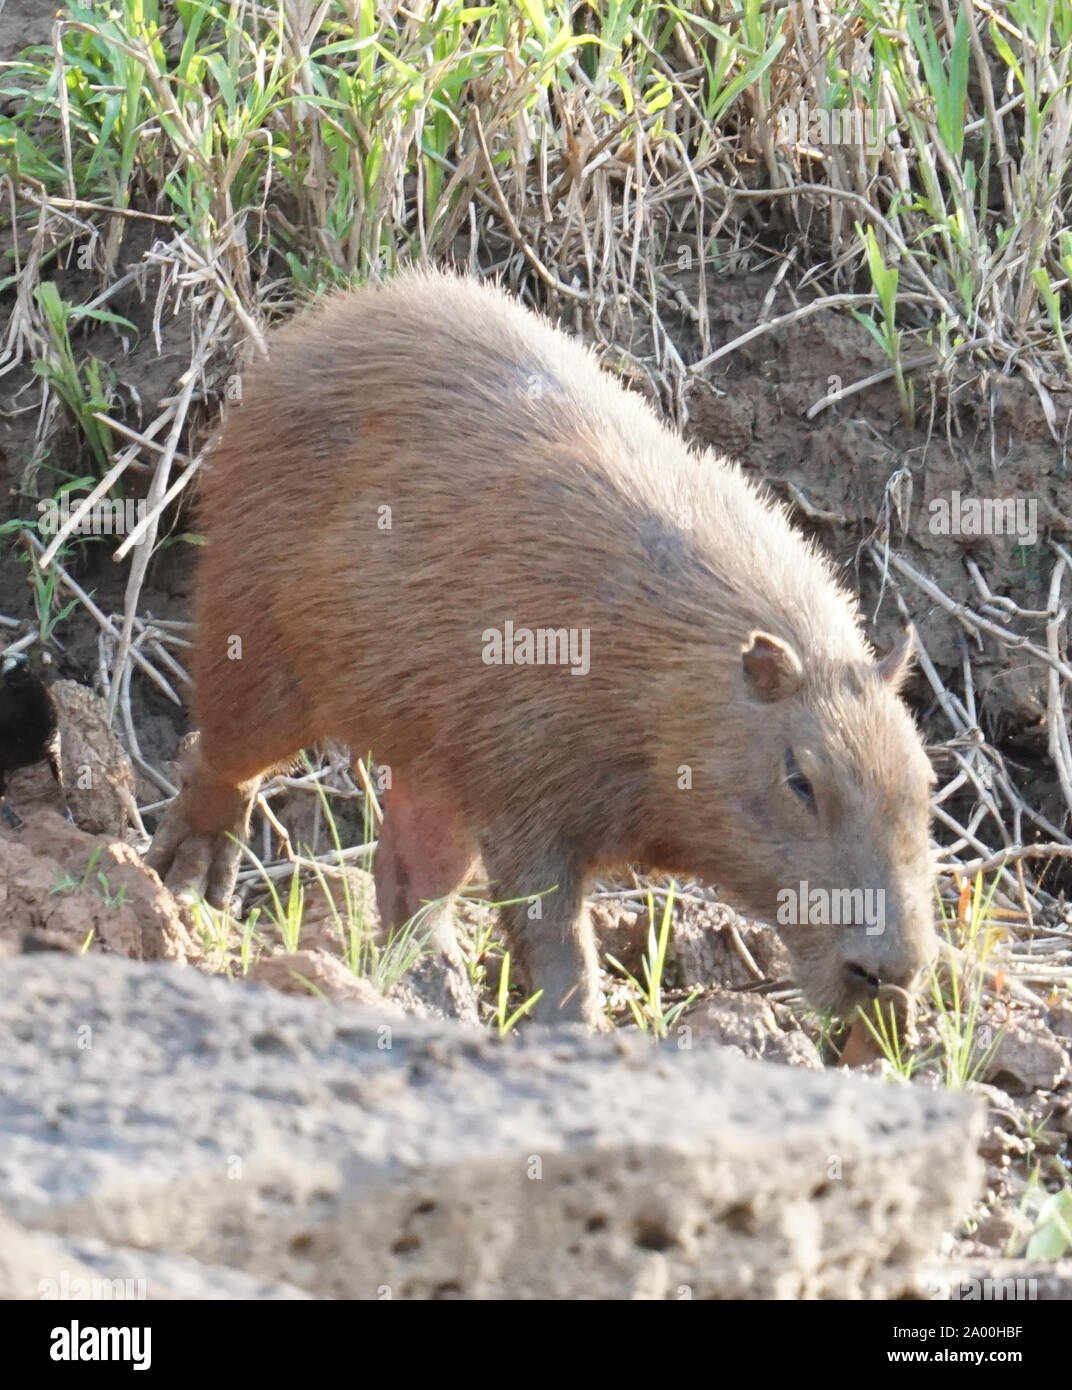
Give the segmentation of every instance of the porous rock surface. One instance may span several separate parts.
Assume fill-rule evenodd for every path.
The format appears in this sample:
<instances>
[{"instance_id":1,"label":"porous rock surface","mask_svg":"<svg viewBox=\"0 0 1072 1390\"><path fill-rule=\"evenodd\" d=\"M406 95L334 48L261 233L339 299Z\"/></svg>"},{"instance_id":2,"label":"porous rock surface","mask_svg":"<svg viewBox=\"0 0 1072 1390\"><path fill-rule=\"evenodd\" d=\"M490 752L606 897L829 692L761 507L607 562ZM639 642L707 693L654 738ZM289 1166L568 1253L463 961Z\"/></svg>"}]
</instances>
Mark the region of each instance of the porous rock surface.
<instances>
[{"instance_id":1,"label":"porous rock surface","mask_svg":"<svg viewBox=\"0 0 1072 1390\"><path fill-rule=\"evenodd\" d=\"M107 1277L147 1277L149 1297L188 1296L200 1261L207 1297L229 1288L266 1289L266 1296L546 1298L894 1297L913 1288L919 1266L978 1194L980 1108L965 1097L749 1061L702 1042L687 1051L654 1048L643 1040L530 1028L525 1038L503 1044L476 1030L236 986L180 967L46 953L0 961L0 1034L6 1041L0 1090L0 1214L29 1253L21 1263L12 1240L2 1282L8 1295L34 1297L52 1262L72 1257Z\"/></svg>"}]
</instances>

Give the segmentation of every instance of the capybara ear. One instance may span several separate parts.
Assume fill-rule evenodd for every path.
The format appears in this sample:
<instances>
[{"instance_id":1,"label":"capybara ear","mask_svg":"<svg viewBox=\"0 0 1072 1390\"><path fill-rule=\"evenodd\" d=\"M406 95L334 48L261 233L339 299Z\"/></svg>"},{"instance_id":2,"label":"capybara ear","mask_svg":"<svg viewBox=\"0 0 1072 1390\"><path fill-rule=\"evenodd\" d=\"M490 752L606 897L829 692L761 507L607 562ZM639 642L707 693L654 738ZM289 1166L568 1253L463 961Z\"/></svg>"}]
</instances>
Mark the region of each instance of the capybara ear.
<instances>
[{"instance_id":1,"label":"capybara ear","mask_svg":"<svg viewBox=\"0 0 1072 1390\"><path fill-rule=\"evenodd\" d=\"M788 644L766 633L752 632L748 643L742 650L742 664L746 685L757 698L767 702L782 700L796 694L802 683L802 665L794 649Z\"/></svg>"},{"instance_id":2,"label":"capybara ear","mask_svg":"<svg viewBox=\"0 0 1072 1390\"><path fill-rule=\"evenodd\" d=\"M876 663L876 667L882 679L896 691L900 688L910 669L915 649L914 630L909 622L902 622L899 635L889 653Z\"/></svg>"}]
</instances>

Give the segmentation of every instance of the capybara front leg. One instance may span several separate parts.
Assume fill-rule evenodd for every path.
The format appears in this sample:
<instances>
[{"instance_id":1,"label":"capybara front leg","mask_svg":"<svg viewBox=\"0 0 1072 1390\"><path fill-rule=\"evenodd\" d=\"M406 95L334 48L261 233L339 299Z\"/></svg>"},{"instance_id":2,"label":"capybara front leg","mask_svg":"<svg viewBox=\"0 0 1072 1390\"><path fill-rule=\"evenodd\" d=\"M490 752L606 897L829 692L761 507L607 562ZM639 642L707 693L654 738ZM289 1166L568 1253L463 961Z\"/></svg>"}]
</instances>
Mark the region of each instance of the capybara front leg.
<instances>
[{"instance_id":1,"label":"capybara front leg","mask_svg":"<svg viewBox=\"0 0 1072 1390\"><path fill-rule=\"evenodd\" d=\"M493 882L494 897L511 904L501 910L514 957L519 958L532 993L541 992L531 1015L542 1023L581 1022L596 1029L604 1024L600 1001L598 958L592 926L583 902L583 877L571 866L568 856L554 852L531 854L522 865L503 853L490 835L483 855Z\"/></svg>"}]
</instances>

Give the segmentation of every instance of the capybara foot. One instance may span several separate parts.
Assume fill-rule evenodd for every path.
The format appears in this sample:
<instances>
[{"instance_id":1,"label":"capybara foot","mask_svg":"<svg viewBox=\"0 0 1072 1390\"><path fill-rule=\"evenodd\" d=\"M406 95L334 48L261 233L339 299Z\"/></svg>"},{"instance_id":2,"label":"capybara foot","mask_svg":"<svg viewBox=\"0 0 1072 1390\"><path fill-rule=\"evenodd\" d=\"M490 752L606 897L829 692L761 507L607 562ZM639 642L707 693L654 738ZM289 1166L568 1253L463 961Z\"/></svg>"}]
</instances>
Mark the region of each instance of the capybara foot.
<instances>
[{"instance_id":1,"label":"capybara foot","mask_svg":"<svg viewBox=\"0 0 1072 1390\"><path fill-rule=\"evenodd\" d=\"M580 1023L595 1031L600 1031L610 1026L602 1008L597 981L586 975L579 980L574 976L567 979L564 973L552 973L548 976L534 979L532 992L540 991L540 996L531 1010L533 1020L546 1025L569 1023Z\"/></svg>"},{"instance_id":2,"label":"capybara foot","mask_svg":"<svg viewBox=\"0 0 1072 1390\"><path fill-rule=\"evenodd\" d=\"M244 783L224 780L211 773L202 757L199 736L189 734L182 744L182 791L168 809L154 836L145 860L177 896L188 900L196 895L203 896L215 909L225 908L233 895L257 780Z\"/></svg>"},{"instance_id":3,"label":"capybara foot","mask_svg":"<svg viewBox=\"0 0 1072 1390\"><path fill-rule=\"evenodd\" d=\"M155 836L146 858L147 864L156 871L176 897L189 901L195 896L203 896L215 909L225 908L233 895L240 861L244 826L240 820L230 832L197 833L190 825L183 810L181 797L170 809Z\"/></svg>"}]
</instances>

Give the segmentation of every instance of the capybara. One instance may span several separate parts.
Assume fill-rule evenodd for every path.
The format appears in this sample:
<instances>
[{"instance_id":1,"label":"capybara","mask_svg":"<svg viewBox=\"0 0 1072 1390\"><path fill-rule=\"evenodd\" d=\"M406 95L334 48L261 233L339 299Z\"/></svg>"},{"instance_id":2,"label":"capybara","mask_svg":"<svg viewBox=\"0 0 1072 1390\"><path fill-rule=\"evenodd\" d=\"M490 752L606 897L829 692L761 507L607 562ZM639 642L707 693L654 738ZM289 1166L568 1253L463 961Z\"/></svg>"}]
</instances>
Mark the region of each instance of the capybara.
<instances>
[{"instance_id":1,"label":"capybara","mask_svg":"<svg viewBox=\"0 0 1072 1390\"><path fill-rule=\"evenodd\" d=\"M598 962L582 899L592 869L625 864L701 877L739 908L780 925L799 982L814 1007L845 1015L887 986L908 990L935 949L927 808L932 774L914 723L897 693L907 660L904 643L880 661L863 638L857 609L819 552L733 464L709 451L695 452L661 423L643 399L616 384L587 349L498 289L466 277L411 270L384 285L331 295L276 334L214 445L200 493L204 548L197 583L193 710L201 738L185 769L183 788L155 838L150 861L175 884L201 889L218 905L230 895L253 792L264 773L290 765L300 749L335 740L372 754L392 775L375 869L381 918L396 924L460 887L481 856L509 936L544 1019L597 1020Z\"/></svg>"}]
</instances>

